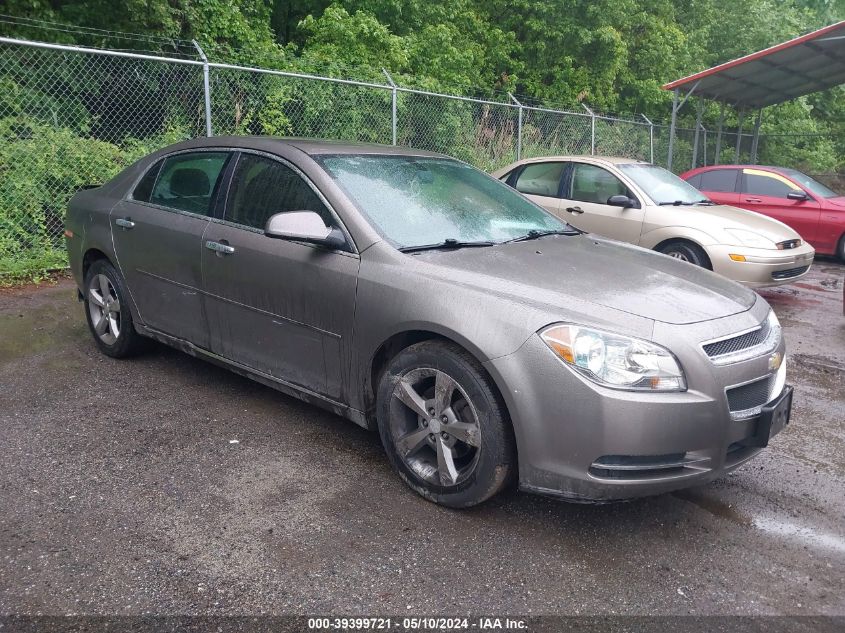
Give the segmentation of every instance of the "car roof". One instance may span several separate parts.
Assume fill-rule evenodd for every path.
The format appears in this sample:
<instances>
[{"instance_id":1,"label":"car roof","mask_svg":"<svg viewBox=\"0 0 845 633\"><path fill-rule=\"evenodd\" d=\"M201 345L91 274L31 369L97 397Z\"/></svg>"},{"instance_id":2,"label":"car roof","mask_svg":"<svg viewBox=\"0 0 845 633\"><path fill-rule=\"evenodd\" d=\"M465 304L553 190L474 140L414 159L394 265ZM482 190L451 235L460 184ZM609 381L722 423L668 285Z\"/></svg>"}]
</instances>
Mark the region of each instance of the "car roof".
<instances>
[{"instance_id":1,"label":"car roof","mask_svg":"<svg viewBox=\"0 0 845 633\"><path fill-rule=\"evenodd\" d=\"M646 161L626 157L612 156L580 155L551 155L519 160L517 164L525 164L534 162L555 161L579 161L610 165L625 164L650 164Z\"/></svg>"},{"instance_id":2,"label":"car roof","mask_svg":"<svg viewBox=\"0 0 845 633\"><path fill-rule=\"evenodd\" d=\"M170 151L175 150L222 146L249 149L272 151L274 147L285 146L293 147L309 155L340 154L374 154L425 157L450 158L442 154L407 147L368 143L363 143L291 137L253 136L213 136L211 137L201 137L185 141L169 148Z\"/></svg>"},{"instance_id":3,"label":"car roof","mask_svg":"<svg viewBox=\"0 0 845 633\"><path fill-rule=\"evenodd\" d=\"M718 165L714 165L698 167L695 171L707 171L723 169L758 169L767 170L779 173L786 173L793 170L789 168L775 166L748 164L722 164Z\"/></svg>"}]
</instances>

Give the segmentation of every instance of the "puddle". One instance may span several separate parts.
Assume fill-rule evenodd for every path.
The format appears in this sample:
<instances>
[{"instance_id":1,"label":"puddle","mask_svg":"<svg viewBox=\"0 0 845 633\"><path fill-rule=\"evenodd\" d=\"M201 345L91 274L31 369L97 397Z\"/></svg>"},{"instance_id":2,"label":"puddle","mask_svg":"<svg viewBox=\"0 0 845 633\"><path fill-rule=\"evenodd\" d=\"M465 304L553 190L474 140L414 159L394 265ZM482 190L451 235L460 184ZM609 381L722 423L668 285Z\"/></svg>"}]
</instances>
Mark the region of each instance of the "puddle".
<instances>
[{"instance_id":1,"label":"puddle","mask_svg":"<svg viewBox=\"0 0 845 633\"><path fill-rule=\"evenodd\" d=\"M779 537L808 547L845 554L845 536L821 531L795 523L789 520L769 517L748 516L738 511L729 505L718 499L692 490L684 490L673 493L673 496L693 504L715 516L727 520L744 527L756 529L768 535Z\"/></svg>"},{"instance_id":2,"label":"puddle","mask_svg":"<svg viewBox=\"0 0 845 633\"><path fill-rule=\"evenodd\" d=\"M832 533L822 532L784 520L770 518L756 517L753 520L753 527L765 533L784 538L807 546L845 554L845 537Z\"/></svg>"},{"instance_id":3,"label":"puddle","mask_svg":"<svg viewBox=\"0 0 845 633\"><path fill-rule=\"evenodd\" d=\"M690 489L674 492L674 496L697 506L715 516L725 519L742 526L749 527L752 525L752 519L736 510L732 507L716 498L705 495Z\"/></svg>"},{"instance_id":4,"label":"puddle","mask_svg":"<svg viewBox=\"0 0 845 633\"><path fill-rule=\"evenodd\" d=\"M790 357L796 364L828 373L838 373L845 374L845 363L837 360L822 356L800 354L794 354Z\"/></svg>"}]
</instances>

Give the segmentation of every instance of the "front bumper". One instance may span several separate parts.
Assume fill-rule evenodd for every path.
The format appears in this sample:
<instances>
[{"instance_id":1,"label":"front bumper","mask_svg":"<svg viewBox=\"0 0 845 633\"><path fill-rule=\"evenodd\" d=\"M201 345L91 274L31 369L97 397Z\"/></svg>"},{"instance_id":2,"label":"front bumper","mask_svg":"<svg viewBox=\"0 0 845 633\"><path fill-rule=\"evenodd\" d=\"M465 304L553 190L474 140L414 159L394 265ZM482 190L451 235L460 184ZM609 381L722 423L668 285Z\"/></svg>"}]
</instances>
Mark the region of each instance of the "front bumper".
<instances>
[{"instance_id":1,"label":"front bumper","mask_svg":"<svg viewBox=\"0 0 845 633\"><path fill-rule=\"evenodd\" d=\"M651 393L622 391L601 387L570 370L537 336L532 336L517 352L484 363L498 384L507 386L503 393L513 421L518 445L520 487L526 490L582 501L606 501L657 494L708 482L741 465L762 449L752 439L758 436L762 413L743 419L732 419L726 390L774 374L770 364L776 351L782 359L785 350L782 338L773 353L724 366L715 366L697 343L737 332L760 323L768 311L766 303L760 299L749 312L705 323L677 326L657 323L653 340L670 348L678 357L688 380L688 391L677 393ZM782 379L768 401L773 402L782 394Z\"/></svg>"},{"instance_id":2,"label":"front bumper","mask_svg":"<svg viewBox=\"0 0 845 633\"><path fill-rule=\"evenodd\" d=\"M780 250L758 249L725 245L713 245L706 247L714 272L750 287L764 287L791 283L807 274L814 260L815 250L809 244L804 244L794 249ZM735 261L730 258L731 254L744 256L746 261Z\"/></svg>"}]
</instances>

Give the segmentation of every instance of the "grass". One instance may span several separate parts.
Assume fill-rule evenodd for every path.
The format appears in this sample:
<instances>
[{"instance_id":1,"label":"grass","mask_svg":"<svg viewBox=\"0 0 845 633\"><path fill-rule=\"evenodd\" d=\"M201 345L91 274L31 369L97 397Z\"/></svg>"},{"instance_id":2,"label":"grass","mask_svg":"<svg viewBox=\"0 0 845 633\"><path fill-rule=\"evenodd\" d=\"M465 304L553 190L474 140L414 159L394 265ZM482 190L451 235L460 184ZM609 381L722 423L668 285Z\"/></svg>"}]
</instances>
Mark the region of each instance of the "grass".
<instances>
[{"instance_id":1,"label":"grass","mask_svg":"<svg viewBox=\"0 0 845 633\"><path fill-rule=\"evenodd\" d=\"M54 250L32 251L10 255L0 255L0 287L10 287L41 282L51 278L51 274L58 270L64 270L68 266L66 253L62 250Z\"/></svg>"}]
</instances>

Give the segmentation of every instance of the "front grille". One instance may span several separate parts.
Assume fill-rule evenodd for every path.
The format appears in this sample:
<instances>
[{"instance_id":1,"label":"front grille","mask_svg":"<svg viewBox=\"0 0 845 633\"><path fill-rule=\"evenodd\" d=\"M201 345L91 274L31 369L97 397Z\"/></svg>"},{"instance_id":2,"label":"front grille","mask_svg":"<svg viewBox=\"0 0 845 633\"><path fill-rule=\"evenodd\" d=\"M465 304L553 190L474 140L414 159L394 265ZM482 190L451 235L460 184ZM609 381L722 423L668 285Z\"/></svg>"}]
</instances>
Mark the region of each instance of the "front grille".
<instances>
[{"instance_id":1,"label":"front grille","mask_svg":"<svg viewBox=\"0 0 845 633\"><path fill-rule=\"evenodd\" d=\"M741 351L762 344L768 337L770 328L768 320L763 322L759 328L738 336L707 344L703 346L705 353L711 358Z\"/></svg>"},{"instance_id":2,"label":"front grille","mask_svg":"<svg viewBox=\"0 0 845 633\"><path fill-rule=\"evenodd\" d=\"M744 418L759 414L760 410L770 399L772 388L777 376L773 374L747 384L729 389L726 392L730 412L734 418Z\"/></svg>"},{"instance_id":3,"label":"front grille","mask_svg":"<svg viewBox=\"0 0 845 633\"><path fill-rule=\"evenodd\" d=\"M787 279L799 276L807 271L811 267L807 265L803 266L785 270L777 271L773 272L771 276L775 280L780 280Z\"/></svg>"}]
</instances>

